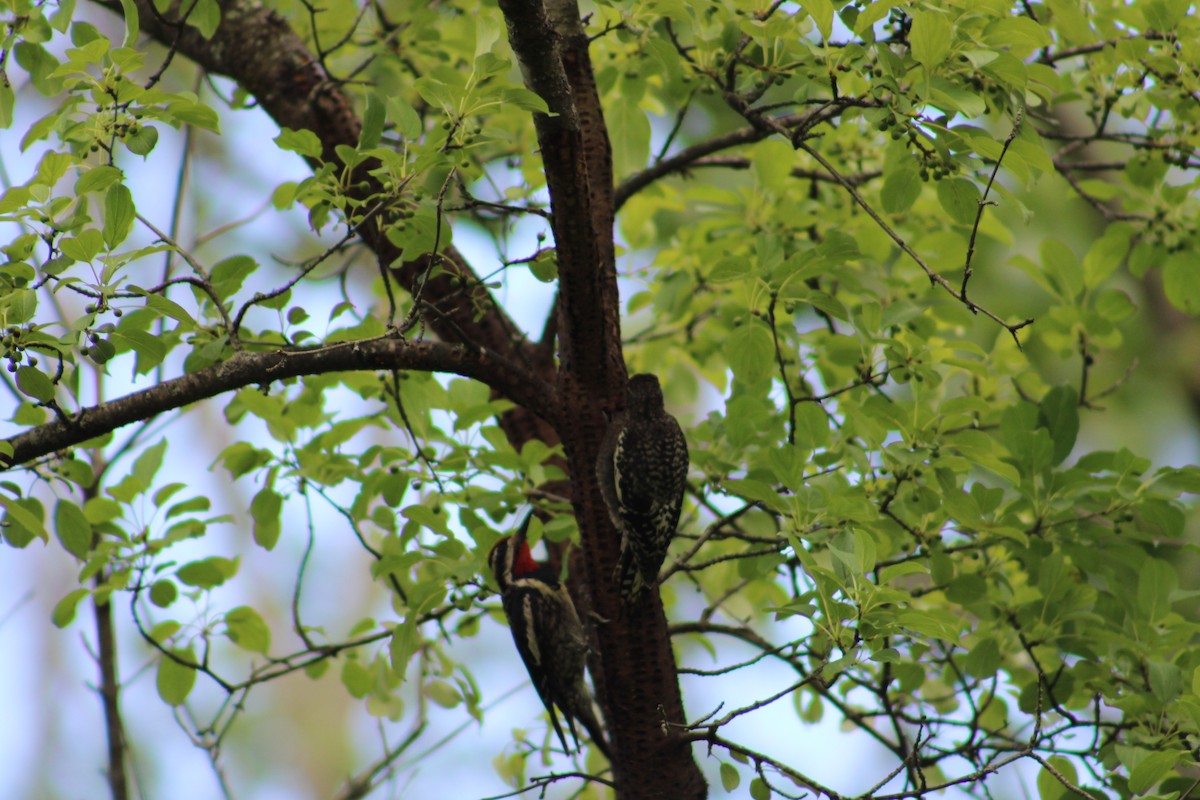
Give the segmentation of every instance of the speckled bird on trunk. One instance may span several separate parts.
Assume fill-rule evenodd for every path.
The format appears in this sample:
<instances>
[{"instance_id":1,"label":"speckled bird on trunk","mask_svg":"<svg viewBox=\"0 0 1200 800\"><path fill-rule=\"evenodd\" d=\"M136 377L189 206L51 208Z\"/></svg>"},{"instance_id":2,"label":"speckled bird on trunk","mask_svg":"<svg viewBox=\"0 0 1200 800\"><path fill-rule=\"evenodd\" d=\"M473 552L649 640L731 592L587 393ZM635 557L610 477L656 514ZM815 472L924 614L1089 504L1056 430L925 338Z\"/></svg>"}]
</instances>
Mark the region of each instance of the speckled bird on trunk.
<instances>
[{"instance_id":1,"label":"speckled bird on trunk","mask_svg":"<svg viewBox=\"0 0 1200 800\"><path fill-rule=\"evenodd\" d=\"M625 605L633 604L651 587L656 585L658 574L678 526L689 463L686 439L676 419L665 410L662 390L657 377L651 374L635 374L628 381L626 408L611 420L599 452L596 470L601 492L613 523L622 536L617 576L620 594Z\"/></svg>"}]
</instances>

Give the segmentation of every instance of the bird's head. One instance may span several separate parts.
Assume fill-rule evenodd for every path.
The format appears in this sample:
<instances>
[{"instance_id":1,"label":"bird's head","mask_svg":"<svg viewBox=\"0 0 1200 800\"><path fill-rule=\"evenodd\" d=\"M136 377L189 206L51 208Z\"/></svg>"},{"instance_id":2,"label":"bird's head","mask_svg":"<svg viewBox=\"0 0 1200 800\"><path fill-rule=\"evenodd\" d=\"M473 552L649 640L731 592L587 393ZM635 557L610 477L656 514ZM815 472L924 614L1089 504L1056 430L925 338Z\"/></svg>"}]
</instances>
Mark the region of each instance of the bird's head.
<instances>
[{"instance_id":1,"label":"bird's head","mask_svg":"<svg viewBox=\"0 0 1200 800\"><path fill-rule=\"evenodd\" d=\"M630 377L627 388L627 407L636 412L644 412L661 411L664 406L662 390L657 376L647 373L640 373Z\"/></svg>"},{"instance_id":2,"label":"bird's head","mask_svg":"<svg viewBox=\"0 0 1200 800\"><path fill-rule=\"evenodd\" d=\"M513 580L532 573L541 566L533 557L526 538L529 525L532 518L532 511L525 518L517 532L502 538L494 544L489 553L488 562L502 593L506 591Z\"/></svg>"}]
</instances>

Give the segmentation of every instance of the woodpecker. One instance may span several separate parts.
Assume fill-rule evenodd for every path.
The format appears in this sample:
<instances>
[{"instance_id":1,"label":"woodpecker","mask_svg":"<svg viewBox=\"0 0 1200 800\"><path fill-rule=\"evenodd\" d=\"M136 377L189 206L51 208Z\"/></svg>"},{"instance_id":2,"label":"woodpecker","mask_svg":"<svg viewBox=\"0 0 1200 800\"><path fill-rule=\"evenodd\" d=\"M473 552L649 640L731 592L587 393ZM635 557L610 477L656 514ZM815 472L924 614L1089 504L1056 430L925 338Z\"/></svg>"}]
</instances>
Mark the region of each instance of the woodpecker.
<instances>
[{"instance_id":1,"label":"woodpecker","mask_svg":"<svg viewBox=\"0 0 1200 800\"><path fill-rule=\"evenodd\" d=\"M617 572L619 591L624 605L630 605L655 583L678 524L689 463L686 439L676 419L665 410L662 391L657 377L651 374L635 374L628 381L626 409L611 420L599 452L596 469L602 495L614 526L621 534L621 552Z\"/></svg>"},{"instance_id":2,"label":"woodpecker","mask_svg":"<svg viewBox=\"0 0 1200 800\"><path fill-rule=\"evenodd\" d=\"M594 712L592 698L584 680L585 663L589 648L582 624L569 594L550 565L535 561L525 538L533 513L525 518L516 534L504 537L492 547L488 560L500 590L501 600L516 646L565 751L571 753L554 707L562 713L578 750L579 742L574 720L578 720L587 731L596 747L611 759L603 730Z\"/></svg>"}]
</instances>

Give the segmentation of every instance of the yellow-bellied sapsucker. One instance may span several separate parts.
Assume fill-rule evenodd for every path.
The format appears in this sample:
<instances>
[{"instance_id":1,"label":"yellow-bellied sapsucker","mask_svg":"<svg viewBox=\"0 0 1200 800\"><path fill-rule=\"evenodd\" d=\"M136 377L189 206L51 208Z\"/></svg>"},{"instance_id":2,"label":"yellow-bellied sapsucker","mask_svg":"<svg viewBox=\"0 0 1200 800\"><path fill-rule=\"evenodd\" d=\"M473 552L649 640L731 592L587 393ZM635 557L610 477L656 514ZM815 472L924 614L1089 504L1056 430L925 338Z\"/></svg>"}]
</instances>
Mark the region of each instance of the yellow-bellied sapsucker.
<instances>
[{"instance_id":1,"label":"yellow-bellied sapsucker","mask_svg":"<svg viewBox=\"0 0 1200 800\"><path fill-rule=\"evenodd\" d=\"M664 408L663 394L657 376L637 373L628 380L626 409L611 420L598 456L597 475L602 495L613 523L622 535L620 561L617 572L620 595L626 604L631 604L648 588L654 586L679 520L689 461L686 440L678 422Z\"/></svg>"},{"instance_id":2,"label":"yellow-bellied sapsucker","mask_svg":"<svg viewBox=\"0 0 1200 800\"><path fill-rule=\"evenodd\" d=\"M609 751L603 730L594 712L592 698L584 680L584 668L589 647L582 624L569 594L553 569L533 559L526 537L532 513L524 521L516 534L504 537L494 545L489 555L489 563L500 590L502 603L516 646L565 751L571 752L555 712L555 706L564 716L577 748L580 741L573 720L578 720L591 736L594 745L609 757Z\"/></svg>"}]
</instances>

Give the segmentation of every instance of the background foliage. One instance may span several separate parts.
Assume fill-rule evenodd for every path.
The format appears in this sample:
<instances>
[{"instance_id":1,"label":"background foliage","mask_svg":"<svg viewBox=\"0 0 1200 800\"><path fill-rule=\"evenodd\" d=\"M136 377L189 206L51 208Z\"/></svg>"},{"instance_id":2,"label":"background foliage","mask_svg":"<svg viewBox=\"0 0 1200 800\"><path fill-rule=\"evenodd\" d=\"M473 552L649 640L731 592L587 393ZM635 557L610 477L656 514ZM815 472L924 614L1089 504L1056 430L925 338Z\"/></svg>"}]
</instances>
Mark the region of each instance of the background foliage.
<instances>
[{"instance_id":1,"label":"background foliage","mask_svg":"<svg viewBox=\"0 0 1200 800\"><path fill-rule=\"evenodd\" d=\"M1041 797L1181 797L1195 791L1200 669L1187 495L1195 491L1196 323L1198 24L1189 2L694 2L650 0L582 8L613 154L623 340L630 371L655 371L690 438L693 483L663 591L691 724L671 731L690 739L715 795L914 797L939 790L988 795L995 775L1026 775ZM136 715L172 713L229 797L277 791L348 797L420 785L415 762L490 730L479 794L540 782L604 797L604 783L555 779L550 769L612 777L599 755L556 756L532 703L512 725L496 726L500 696L519 681L484 568L485 553L525 502L552 513L541 534L556 547L579 537L564 479L578 476L555 442L515 438L501 415L539 400L540 383L449 361L353 362L351 357L433 339L438 325L498 320L515 346L554 346L558 269L537 120L554 104L535 77L524 85L500 8L466 3L271 2L272 24L289 26L352 106L354 139L283 126L263 88L238 85L197 55L222 27L253 24L241 2L54 4L6 3L0 110L5 164L0 302L10 438L3 455L19 462L0 486L6 568L17 578L5 624L81 626L102 670L88 678L136 712L125 740L147 794L177 793L180 777ZM809 752L817 725L834 722L862 763L848 774ZM37 796L98 792L61 783L53 757L16 787ZM63 445L20 450L53 424L68 432L92 420L102 428ZM332 95L281 67L275 88L319 105ZM318 726L322 737L263 745L284 727L272 714ZM104 405L142 389L160 392L154 409ZM312 347L311 362L256 359ZM37 659L10 635L4 660ZM88 737L87 762L104 764L99 738ZM306 782L280 776L308 756Z\"/></svg>"}]
</instances>

